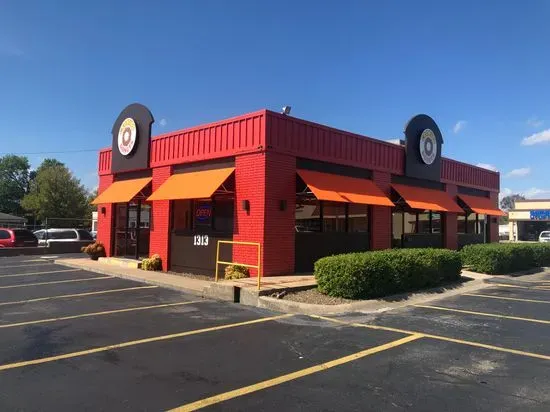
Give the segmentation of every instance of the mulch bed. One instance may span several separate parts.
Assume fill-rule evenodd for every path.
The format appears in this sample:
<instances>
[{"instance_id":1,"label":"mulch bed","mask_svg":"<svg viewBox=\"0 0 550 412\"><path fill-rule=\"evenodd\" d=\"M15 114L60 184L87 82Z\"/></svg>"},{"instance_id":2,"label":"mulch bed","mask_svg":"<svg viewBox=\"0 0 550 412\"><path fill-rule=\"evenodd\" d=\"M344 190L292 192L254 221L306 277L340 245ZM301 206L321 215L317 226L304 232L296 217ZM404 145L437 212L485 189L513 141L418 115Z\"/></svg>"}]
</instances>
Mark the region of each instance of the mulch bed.
<instances>
[{"instance_id":1,"label":"mulch bed","mask_svg":"<svg viewBox=\"0 0 550 412\"><path fill-rule=\"evenodd\" d=\"M175 272L169 271L168 274L180 276L200 280L213 281L215 280L214 276L205 275L188 273Z\"/></svg>"},{"instance_id":2,"label":"mulch bed","mask_svg":"<svg viewBox=\"0 0 550 412\"><path fill-rule=\"evenodd\" d=\"M344 304L348 303L357 302L357 300L352 300L343 298L335 297L328 296L321 293L315 288L306 290L290 292L287 293L281 298L285 300L298 302L311 304L328 305L333 305Z\"/></svg>"}]
</instances>

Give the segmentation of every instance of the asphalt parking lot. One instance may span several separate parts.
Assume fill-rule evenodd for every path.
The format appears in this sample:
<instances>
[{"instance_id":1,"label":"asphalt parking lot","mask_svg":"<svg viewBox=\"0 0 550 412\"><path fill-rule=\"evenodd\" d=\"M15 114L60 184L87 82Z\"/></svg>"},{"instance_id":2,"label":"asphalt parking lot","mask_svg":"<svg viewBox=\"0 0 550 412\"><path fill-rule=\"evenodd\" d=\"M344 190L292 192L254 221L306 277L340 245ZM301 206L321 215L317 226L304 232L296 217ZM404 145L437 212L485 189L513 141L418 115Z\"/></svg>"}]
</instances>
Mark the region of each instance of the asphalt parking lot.
<instances>
[{"instance_id":1,"label":"asphalt parking lot","mask_svg":"<svg viewBox=\"0 0 550 412\"><path fill-rule=\"evenodd\" d=\"M316 317L275 313L235 304L205 300L191 295L103 275L63 267L36 257L0 258L0 410L46 411L93 410L117 411L122 410L262 410L384 411L389 410L440 411L501 411L550 410L550 275L540 274L514 279L505 279L477 292L374 315L356 313L343 316Z\"/></svg>"}]
</instances>

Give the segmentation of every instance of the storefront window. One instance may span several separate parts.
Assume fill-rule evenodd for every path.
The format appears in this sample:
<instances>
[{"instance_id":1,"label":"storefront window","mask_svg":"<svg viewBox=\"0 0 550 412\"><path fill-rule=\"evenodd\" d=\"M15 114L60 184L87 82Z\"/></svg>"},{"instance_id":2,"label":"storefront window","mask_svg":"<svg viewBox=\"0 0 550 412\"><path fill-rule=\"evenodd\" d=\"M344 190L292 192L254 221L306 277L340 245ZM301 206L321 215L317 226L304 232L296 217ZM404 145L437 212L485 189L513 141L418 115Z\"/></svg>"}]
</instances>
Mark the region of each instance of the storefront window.
<instances>
[{"instance_id":1,"label":"storefront window","mask_svg":"<svg viewBox=\"0 0 550 412\"><path fill-rule=\"evenodd\" d=\"M198 200L194 202L194 221L193 219L194 228L208 228L212 227L213 213L213 208L211 200Z\"/></svg>"},{"instance_id":2,"label":"storefront window","mask_svg":"<svg viewBox=\"0 0 550 412\"><path fill-rule=\"evenodd\" d=\"M417 233L417 220L416 215L415 213L411 213L405 212L404 214L403 212L404 228L403 233L408 234Z\"/></svg>"},{"instance_id":3,"label":"storefront window","mask_svg":"<svg viewBox=\"0 0 550 412\"><path fill-rule=\"evenodd\" d=\"M173 202L172 230L185 230L189 231L196 230L212 230L218 232L233 233L234 211L234 198L225 198L215 199L215 201L207 200L177 200Z\"/></svg>"},{"instance_id":4,"label":"storefront window","mask_svg":"<svg viewBox=\"0 0 550 412\"><path fill-rule=\"evenodd\" d=\"M429 233L431 232L430 219L430 213L429 211L421 213L418 213L418 219L417 217L418 224L418 228L417 233Z\"/></svg>"},{"instance_id":5,"label":"storefront window","mask_svg":"<svg viewBox=\"0 0 550 412\"><path fill-rule=\"evenodd\" d=\"M474 213L472 213L467 215L466 228L466 233L473 234L477 233L476 226L476 214Z\"/></svg>"},{"instance_id":6,"label":"storefront window","mask_svg":"<svg viewBox=\"0 0 550 412\"><path fill-rule=\"evenodd\" d=\"M173 202L173 211L172 228L176 230L192 230L192 200L177 200Z\"/></svg>"},{"instance_id":7,"label":"storefront window","mask_svg":"<svg viewBox=\"0 0 550 412\"><path fill-rule=\"evenodd\" d=\"M481 214L478 214L477 217L477 231L476 233L480 234L484 234L485 232L485 228L486 224L485 219L485 215Z\"/></svg>"},{"instance_id":8,"label":"storefront window","mask_svg":"<svg viewBox=\"0 0 550 412\"><path fill-rule=\"evenodd\" d=\"M485 234L485 215L482 214L468 213L460 215L457 216L457 233L480 234Z\"/></svg>"},{"instance_id":9,"label":"storefront window","mask_svg":"<svg viewBox=\"0 0 550 412\"><path fill-rule=\"evenodd\" d=\"M346 203L328 202L323 202L322 208L323 212L323 232L346 232Z\"/></svg>"},{"instance_id":10,"label":"storefront window","mask_svg":"<svg viewBox=\"0 0 550 412\"><path fill-rule=\"evenodd\" d=\"M234 217L234 199L230 198L225 198L223 199L216 199L214 205L214 214L213 227L215 231L227 233L233 233Z\"/></svg>"},{"instance_id":11,"label":"storefront window","mask_svg":"<svg viewBox=\"0 0 550 412\"><path fill-rule=\"evenodd\" d=\"M436 212L432 212L431 221L431 233L441 233L442 231L442 224L441 213Z\"/></svg>"},{"instance_id":12,"label":"storefront window","mask_svg":"<svg viewBox=\"0 0 550 412\"><path fill-rule=\"evenodd\" d=\"M348 206L348 232L369 232L368 210L368 205L356 204L350 203Z\"/></svg>"},{"instance_id":13,"label":"storefront window","mask_svg":"<svg viewBox=\"0 0 550 412\"><path fill-rule=\"evenodd\" d=\"M365 233L369 232L369 205L338 202L319 201L315 198L311 196L297 196L296 200L295 219L295 227L297 232L361 232Z\"/></svg>"},{"instance_id":14,"label":"storefront window","mask_svg":"<svg viewBox=\"0 0 550 412\"><path fill-rule=\"evenodd\" d=\"M457 217L457 233L466 233L466 214L459 214Z\"/></svg>"},{"instance_id":15,"label":"storefront window","mask_svg":"<svg viewBox=\"0 0 550 412\"><path fill-rule=\"evenodd\" d=\"M320 202L316 199L312 197L297 197L296 201L295 216L295 228L297 232L321 232L320 209Z\"/></svg>"},{"instance_id":16,"label":"storefront window","mask_svg":"<svg viewBox=\"0 0 550 412\"><path fill-rule=\"evenodd\" d=\"M403 222L404 214L401 212L392 212L392 233L393 241L392 243L393 247L400 247L403 233Z\"/></svg>"}]
</instances>

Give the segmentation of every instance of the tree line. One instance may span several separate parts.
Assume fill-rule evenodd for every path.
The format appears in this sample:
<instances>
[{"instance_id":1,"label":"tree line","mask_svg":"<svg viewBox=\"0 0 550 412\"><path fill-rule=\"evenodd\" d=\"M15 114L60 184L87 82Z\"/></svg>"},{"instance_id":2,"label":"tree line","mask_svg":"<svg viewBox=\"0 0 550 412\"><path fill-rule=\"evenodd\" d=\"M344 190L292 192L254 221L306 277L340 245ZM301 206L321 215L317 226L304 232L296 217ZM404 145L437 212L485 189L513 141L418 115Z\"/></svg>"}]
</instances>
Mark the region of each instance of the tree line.
<instances>
[{"instance_id":1,"label":"tree line","mask_svg":"<svg viewBox=\"0 0 550 412\"><path fill-rule=\"evenodd\" d=\"M52 218L91 219L91 212L96 209L90 204L95 197L95 193L89 192L64 164L56 159L45 159L35 171L31 169L28 158L24 156L6 155L0 158L0 212L18 216L23 216L39 222Z\"/></svg>"}]
</instances>

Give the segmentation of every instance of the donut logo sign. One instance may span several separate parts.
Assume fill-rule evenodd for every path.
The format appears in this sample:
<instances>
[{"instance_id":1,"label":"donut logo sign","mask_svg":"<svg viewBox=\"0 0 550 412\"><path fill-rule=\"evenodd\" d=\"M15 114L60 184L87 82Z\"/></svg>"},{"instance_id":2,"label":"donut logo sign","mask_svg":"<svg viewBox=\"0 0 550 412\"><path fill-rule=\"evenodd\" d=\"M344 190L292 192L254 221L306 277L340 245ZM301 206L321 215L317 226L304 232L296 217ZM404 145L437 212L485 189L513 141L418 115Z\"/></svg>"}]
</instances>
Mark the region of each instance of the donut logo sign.
<instances>
[{"instance_id":1,"label":"donut logo sign","mask_svg":"<svg viewBox=\"0 0 550 412\"><path fill-rule=\"evenodd\" d=\"M434 132L430 129L425 129L422 133L420 139L420 144L419 146L421 158L425 164L430 165L435 161L437 154L437 141Z\"/></svg>"},{"instance_id":2,"label":"donut logo sign","mask_svg":"<svg viewBox=\"0 0 550 412\"><path fill-rule=\"evenodd\" d=\"M132 118L126 118L122 123L119 130L118 135L118 147L119 151L122 155L127 156L132 153L137 141L137 128L135 122Z\"/></svg>"}]
</instances>

